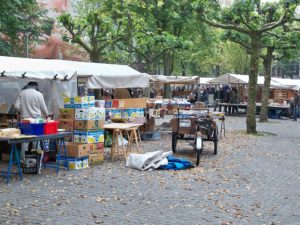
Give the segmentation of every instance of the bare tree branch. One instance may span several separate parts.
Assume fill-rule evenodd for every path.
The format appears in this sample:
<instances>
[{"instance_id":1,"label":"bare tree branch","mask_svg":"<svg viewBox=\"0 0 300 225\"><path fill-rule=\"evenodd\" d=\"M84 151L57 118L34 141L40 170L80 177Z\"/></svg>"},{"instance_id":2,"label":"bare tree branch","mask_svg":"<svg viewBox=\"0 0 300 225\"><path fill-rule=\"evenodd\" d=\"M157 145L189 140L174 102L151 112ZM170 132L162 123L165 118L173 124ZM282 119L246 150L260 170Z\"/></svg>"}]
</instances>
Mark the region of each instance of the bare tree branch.
<instances>
[{"instance_id":1,"label":"bare tree branch","mask_svg":"<svg viewBox=\"0 0 300 225\"><path fill-rule=\"evenodd\" d=\"M243 28L237 25L230 24L226 24L218 23L208 20L204 17L202 15L201 19L203 22L214 27L220 28L224 29L233 30L243 33L247 35L250 35L251 33L251 31Z\"/></svg>"}]
</instances>

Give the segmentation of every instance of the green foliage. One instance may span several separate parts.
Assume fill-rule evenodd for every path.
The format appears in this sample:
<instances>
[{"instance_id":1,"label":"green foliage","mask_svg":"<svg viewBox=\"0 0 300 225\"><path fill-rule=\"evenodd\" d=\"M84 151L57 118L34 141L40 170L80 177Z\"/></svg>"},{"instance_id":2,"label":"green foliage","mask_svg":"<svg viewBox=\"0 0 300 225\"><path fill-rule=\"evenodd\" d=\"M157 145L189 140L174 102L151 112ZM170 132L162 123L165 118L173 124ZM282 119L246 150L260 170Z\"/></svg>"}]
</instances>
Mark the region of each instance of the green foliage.
<instances>
[{"instance_id":1,"label":"green foliage","mask_svg":"<svg viewBox=\"0 0 300 225\"><path fill-rule=\"evenodd\" d=\"M45 16L46 11L40 7L36 0L11 0L7 1L0 1L0 8L6 10L0 10L0 33L2 37L0 48L0 51L5 55L24 55L23 51L25 44L25 34L27 31L30 45L34 46L33 45L39 42L39 39L42 33L48 32L48 34L53 22L49 18Z\"/></svg>"},{"instance_id":2,"label":"green foliage","mask_svg":"<svg viewBox=\"0 0 300 225\"><path fill-rule=\"evenodd\" d=\"M266 43L268 50L268 56L272 57L272 52L277 40L268 37L274 34L269 34L281 28L295 20L295 10L300 1L282 0L278 2L270 2L262 4L260 0L236 0L229 8L212 8L216 2L212 1L199 0L196 8L200 21L201 21L211 26L228 30L226 38L239 44L246 49L250 56L249 85L248 100L247 123L247 133L256 133L255 105L257 84L257 77L259 70L259 57L261 56L261 52ZM267 60L264 56L264 64L270 66L270 60Z\"/></svg>"},{"instance_id":3,"label":"green foliage","mask_svg":"<svg viewBox=\"0 0 300 225\"><path fill-rule=\"evenodd\" d=\"M74 17L67 13L60 16L59 20L62 25L69 32L64 36L64 40L70 40L74 43L76 43L83 47L90 55L91 61L98 62L102 62L111 57L106 57L107 50L115 48L115 45L123 41L128 38L127 28L128 22L126 15L128 11L125 3L115 0L104 0L100 1L90 0L79 1L75 7L76 13Z\"/></svg>"}]
</instances>

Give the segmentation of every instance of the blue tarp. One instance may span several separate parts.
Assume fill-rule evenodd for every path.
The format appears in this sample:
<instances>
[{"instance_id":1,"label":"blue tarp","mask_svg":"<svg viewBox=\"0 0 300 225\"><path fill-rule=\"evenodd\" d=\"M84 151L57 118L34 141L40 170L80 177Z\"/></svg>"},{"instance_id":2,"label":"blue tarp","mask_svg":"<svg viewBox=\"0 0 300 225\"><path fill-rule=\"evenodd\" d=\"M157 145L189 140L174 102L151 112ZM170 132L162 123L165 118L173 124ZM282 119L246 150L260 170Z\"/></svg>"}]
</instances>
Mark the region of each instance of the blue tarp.
<instances>
[{"instance_id":1,"label":"blue tarp","mask_svg":"<svg viewBox=\"0 0 300 225\"><path fill-rule=\"evenodd\" d=\"M185 159L181 158L177 158L173 156L169 156L167 157L168 161L168 164L164 166L160 166L159 169L172 170L182 170L191 168L195 167L193 163Z\"/></svg>"}]
</instances>

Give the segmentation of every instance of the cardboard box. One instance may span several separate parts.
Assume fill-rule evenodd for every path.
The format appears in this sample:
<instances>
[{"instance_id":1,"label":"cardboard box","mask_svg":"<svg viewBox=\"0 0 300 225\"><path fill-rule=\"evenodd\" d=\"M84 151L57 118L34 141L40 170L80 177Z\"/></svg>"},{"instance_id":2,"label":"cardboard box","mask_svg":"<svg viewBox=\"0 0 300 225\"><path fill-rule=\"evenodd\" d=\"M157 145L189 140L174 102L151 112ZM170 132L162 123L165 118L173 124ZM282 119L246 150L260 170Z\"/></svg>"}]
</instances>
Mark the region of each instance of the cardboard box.
<instances>
[{"instance_id":1,"label":"cardboard box","mask_svg":"<svg viewBox=\"0 0 300 225\"><path fill-rule=\"evenodd\" d=\"M112 100L106 100L105 103L105 108L112 108Z\"/></svg>"},{"instance_id":2,"label":"cardboard box","mask_svg":"<svg viewBox=\"0 0 300 225\"><path fill-rule=\"evenodd\" d=\"M59 119L66 119L73 120L75 115L75 110L72 108L60 108L59 111Z\"/></svg>"},{"instance_id":3,"label":"cardboard box","mask_svg":"<svg viewBox=\"0 0 300 225\"><path fill-rule=\"evenodd\" d=\"M2 153L1 158L2 156L2 161L9 161L10 159L10 154L8 153Z\"/></svg>"},{"instance_id":4,"label":"cardboard box","mask_svg":"<svg viewBox=\"0 0 300 225\"><path fill-rule=\"evenodd\" d=\"M105 108L105 100L95 100L95 107L100 108Z\"/></svg>"},{"instance_id":5,"label":"cardboard box","mask_svg":"<svg viewBox=\"0 0 300 225\"><path fill-rule=\"evenodd\" d=\"M149 99L145 98L134 98L130 99L123 99L124 103L124 108L146 108L147 100Z\"/></svg>"},{"instance_id":6,"label":"cardboard box","mask_svg":"<svg viewBox=\"0 0 300 225\"><path fill-rule=\"evenodd\" d=\"M70 157L64 158L66 157L61 157L60 162L60 163L64 163L65 161L66 159L68 163L70 169L77 169L75 170L87 168L89 167L88 156L83 156L85 157Z\"/></svg>"},{"instance_id":7,"label":"cardboard box","mask_svg":"<svg viewBox=\"0 0 300 225\"><path fill-rule=\"evenodd\" d=\"M12 137L17 136L21 134L21 131L19 129L13 128L3 128L5 129L0 129L0 136L5 137Z\"/></svg>"},{"instance_id":8,"label":"cardboard box","mask_svg":"<svg viewBox=\"0 0 300 225\"><path fill-rule=\"evenodd\" d=\"M91 145L90 148L90 154L98 154L104 152L104 143L98 143L94 144L89 144Z\"/></svg>"},{"instance_id":9,"label":"cardboard box","mask_svg":"<svg viewBox=\"0 0 300 225\"><path fill-rule=\"evenodd\" d=\"M85 108L77 109L79 108L75 109L75 120L105 120L105 108Z\"/></svg>"},{"instance_id":10,"label":"cardboard box","mask_svg":"<svg viewBox=\"0 0 300 225\"><path fill-rule=\"evenodd\" d=\"M77 130L91 130L95 129L100 130L98 129L103 129L103 127L105 120L75 120L74 123L74 129Z\"/></svg>"},{"instance_id":11,"label":"cardboard box","mask_svg":"<svg viewBox=\"0 0 300 225\"><path fill-rule=\"evenodd\" d=\"M78 96L76 97L68 97L64 98L64 107L67 108L80 108L95 107L95 100L94 96Z\"/></svg>"},{"instance_id":12,"label":"cardboard box","mask_svg":"<svg viewBox=\"0 0 300 225\"><path fill-rule=\"evenodd\" d=\"M89 144L76 143L72 142L66 142L65 145L67 152L67 157L79 157L88 156L90 153L90 148ZM63 150L63 148L62 151L61 155L65 156L63 155L65 154Z\"/></svg>"},{"instance_id":13,"label":"cardboard box","mask_svg":"<svg viewBox=\"0 0 300 225\"><path fill-rule=\"evenodd\" d=\"M2 161L6 161L6 162L10 160L10 153L2 153L1 155L1 159ZM20 161L21 154L21 151L18 151L18 156ZM16 158L16 156L14 153L13 157L13 161L14 161L18 160Z\"/></svg>"},{"instance_id":14,"label":"cardboard box","mask_svg":"<svg viewBox=\"0 0 300 225\"><path fill-rule=\"evenodd\" d=\"M0 104L0 113L7 114L9 113L11 106L10 104Z\"/></svg>"},{"instance_id":15,"label":"cardboard box","mask_svg":"<svg viewBox=\"0 0 300 225\"><path fill-rule=\"evenodd\" d=\"M111 117L114 118L122 118L122 110L120 109L110 109Z\"/></svg>"},{"instance_id":16,"label":"cardboard box","mask_svg":"<svg viewBox=\"0 0 300 225\"><path fill-rule=\"evenodd\" d=\"M89 165L91 165L91 166L99 164L103 162L104 160L104 151L103 153L95 154L90 154L89 157Z\"/></svg>"},{"instance_id":17,"label":"cardboard box","mask_svg":"<svg viewBox=\"0 0 300 225\"><path fill-rule=\"evenodd\" d=\"M60 119L59 122L58 128L61 129L65 129L65 131L73 131L74 127L74 120L72 119Z\"/></svg>"},{"instance_id":18,"label":"cardboard box","mask_svg":"<svg viewBox=\"0 0 300 225\"><path fill-rule=\"evenodd\" d=\"M114 99L113 101L112 99L112 108L119 108L119 100L118 99Z\"/></svg>"},{"instance_id":19,"label":"cardboard box","mask_svg":"<svg viewBox=\"0 0 300 225\"><path fill-rule=\"evenodd\" d=\"M135 109L126 109L125 114L126 115L128 116L126 117L133 118L140 117L144 117L144 109L141 109L137 108Z\"/></svg>"},{"instance_id":20,"label":"cardboard box","mask_svg":"<svg viewBox=\"0 0 300 225\"><path fill-rule=\"evenodd\" d=\"M87 131L89 132L84 131L80 131L76 130L75 132L74 130L74 134L73 136L74 142L79 143L95 143L104 142L104 132L103 130L95 131Z\"/></svg>"}]
</instances>

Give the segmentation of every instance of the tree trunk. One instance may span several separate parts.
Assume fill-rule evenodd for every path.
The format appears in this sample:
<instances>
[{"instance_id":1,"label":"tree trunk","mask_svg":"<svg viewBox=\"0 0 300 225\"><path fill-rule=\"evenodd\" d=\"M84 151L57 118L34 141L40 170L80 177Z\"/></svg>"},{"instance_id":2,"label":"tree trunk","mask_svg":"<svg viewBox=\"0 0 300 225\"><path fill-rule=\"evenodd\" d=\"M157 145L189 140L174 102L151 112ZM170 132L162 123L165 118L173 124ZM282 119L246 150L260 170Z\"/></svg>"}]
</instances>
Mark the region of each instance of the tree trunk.
<instances>
[{"instance_id":1,"label":"tree trunk","mask_svg":"<svg viewBox=\"0 0 300 225\"><path fill-rule=\"evenodd\" d=\"M257 34L254 34L251 38L251 49L252 49L250 61L249 85L247 104L247 121L246 119L247 133L250 134L255 134L257 133L256 128L256 102L258 71L259 55L261 47L261 35Z\"/></svg>"},{"instance_id":2,"label":"tree trunk","mask_svg":"<svg viewBox=\"0 0 300 225\"><path fill-rule=\"evenodd\" d=\"M271 79L271 74L272 60L274 48L267 48L267 53L263 61L265 75L264 73L264 84L262 96L262 102L260 114L260 122L267 122L268 120L268 104L270 87Z\"/></svg>"},{"instance_id":3,"label":"tree trunk","mask_svg":"<svg viewBox=\"0 0 300 225\"><path fill-rule=\"evenodd\" d=\"M99 62L97 63L101 62L101 60L100 53L98 52L92 51L94 52L90 52L90 61L93 62Z\"/></svg>"},{"instance_id":4,"label":"tree trunk","mask_svg":"<svg viewBox=\"0 0 300 225\"><path fill-rule=\"evenodd\" d=\"M166 76L171 75L171 56L169 52L166 52L164 55L164 75ZM164 98L171 98L172 94L172 93L171 89L170 84L164 84Z\"/></svg>"},{"instance_id":5,"label":"tree trunk","mask_svg":"<svg viewBox=\"0 0 300 225\"><path fill-rule=\"evenodd\" d=\"M186 64L182 59L181 62L181 66L182 72L182 76L186 76Z\"/></svg>"}]
</instances>

